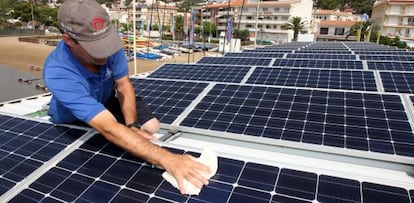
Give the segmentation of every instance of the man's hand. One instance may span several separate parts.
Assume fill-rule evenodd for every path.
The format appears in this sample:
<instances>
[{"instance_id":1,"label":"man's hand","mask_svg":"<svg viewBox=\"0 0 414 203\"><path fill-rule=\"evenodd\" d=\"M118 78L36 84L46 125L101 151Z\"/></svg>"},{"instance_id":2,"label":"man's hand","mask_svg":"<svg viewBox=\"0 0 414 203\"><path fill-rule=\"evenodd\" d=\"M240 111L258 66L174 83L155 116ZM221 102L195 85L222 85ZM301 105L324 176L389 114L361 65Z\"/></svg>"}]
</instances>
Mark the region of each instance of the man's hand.
<instances>
[{"instance_id":1,"label":"man's hand","mask_svg":"<svg viewBox=\"0 0 414 203\"><path fill-rule=\"evenodd\" d=\"M164 158L161 164L177 181L178 186L181 193L184 194L186 193L183 180L185 179L198 188L202 188L203 185L207 185L209 183L207 178L205 178L200 172L209 173L210 170L209 167L199 162L195 161L195 158L190 155L186 155L170 154L168 157Z\"/></svg>"},{"instance_id":2,"label":"man's hand","mask_svg":"<svg viewBox=\"0 0 414 203\"><path fill-rule=\"evenodd\" d=\"M154 140L158 138L153 135L148 133L147 133L144 131L143 131L136 127L131 127L130 129L134 131L137 135L138 136L140 136L148 140Z\"/></svg>"}]
</instances>

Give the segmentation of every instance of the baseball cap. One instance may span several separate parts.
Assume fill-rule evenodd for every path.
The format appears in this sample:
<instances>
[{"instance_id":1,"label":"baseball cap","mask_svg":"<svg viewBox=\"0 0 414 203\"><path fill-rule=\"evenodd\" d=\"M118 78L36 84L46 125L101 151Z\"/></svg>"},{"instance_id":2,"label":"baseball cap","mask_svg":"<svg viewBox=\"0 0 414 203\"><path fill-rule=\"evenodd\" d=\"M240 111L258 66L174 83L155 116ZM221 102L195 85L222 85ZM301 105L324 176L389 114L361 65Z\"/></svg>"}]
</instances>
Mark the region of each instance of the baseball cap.
<instances>
[{"instance_id":1,"label":"baseball cap","mask_svg":"<svg viewBox=\"0 0 414 203\"><path fill-rule=\"evenodd\" d=\"M72 38L78 41L81 46L86 50L88 54L95 58L99 58L100 59L108 57L123 47L122 42L116 31L111 25L109 16L105 9L94 0L65 0L58 10L58 16L59 26L61 30Z\"/></svg>"}]
</instances>

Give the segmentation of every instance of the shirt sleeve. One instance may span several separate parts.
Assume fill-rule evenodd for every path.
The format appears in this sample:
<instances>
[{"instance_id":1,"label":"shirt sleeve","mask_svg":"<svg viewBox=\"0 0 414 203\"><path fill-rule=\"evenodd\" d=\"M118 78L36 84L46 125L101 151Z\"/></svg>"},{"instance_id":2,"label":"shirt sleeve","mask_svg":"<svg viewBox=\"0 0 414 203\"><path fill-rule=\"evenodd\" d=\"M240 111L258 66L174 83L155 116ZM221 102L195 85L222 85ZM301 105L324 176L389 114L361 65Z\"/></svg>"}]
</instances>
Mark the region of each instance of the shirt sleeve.
<instances>
[{"instance_id":1,"label":"shirt sleeve","mask_svg":"<svg viewBox=\"0 0 414 203\"><path fill-rule=\"evenodd\" d=\"M115 80L117 80L123 77L128 75L129 71L127 58L126 57L124 53L124 49L120 49L120 50L116 52L113 56L112 61L111 61L113 69L112 68L113 74L114 81Z\"/></svg>"},{"instance_id":2,"label":"shirt sleeve","mask_svg":"<svg viewBox=\"0 0 414 203\"><path fill-rule=\"evenodd\" d=\"M72 113L74 117L83 122L88 123L99 113L106 109L105 108L104 105L97 101L97 100L88 90L87 85L87 81L81 76L79 72L69 70L63 67L56 67L49 67L48 69L49 73L45 74L45 82L55 98L63 107ZM64 117L64 115L56 115L60 117ZM65 112L54 112L62 114ZM64 118L60 120L64 123Z\"/></svg>"}]
</instances>

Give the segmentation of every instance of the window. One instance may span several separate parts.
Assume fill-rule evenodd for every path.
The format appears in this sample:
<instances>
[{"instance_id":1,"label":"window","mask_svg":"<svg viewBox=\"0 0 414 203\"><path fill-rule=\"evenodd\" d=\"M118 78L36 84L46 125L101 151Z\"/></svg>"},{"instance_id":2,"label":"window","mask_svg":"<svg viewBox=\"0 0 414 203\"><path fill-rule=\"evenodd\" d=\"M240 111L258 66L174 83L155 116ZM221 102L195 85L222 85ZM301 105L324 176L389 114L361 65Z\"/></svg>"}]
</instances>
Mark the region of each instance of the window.
<instances>
[{"instance_id":1,"label":"window","mask_svg":"<svg viewBox=\"0 0 414 203\"><path fill-rule=\"evenodd\" d=\"M327 35L328 33L329 28L320 28L320 32L318 33L323 34Z\"/></svg>"},{"instance_id":2,"label":"window","mask_svg":"<svg viewBox=\"0 0 414 203\"><path fill-rule=\"evenodd\" d=\"M282 16L282 20L285 21L286 21L290 18L287 16Z\"/></svg>"},{"instance_id":3,"label":"window","mask_svg":"<svg viewBox=\"0 0 414 203\"><path fill-rule=\"evenodd\" d=\"M344 35L345 29L343 28L335 28L335 35Z\"/></svg>"},{"instance_id":4,"label":"window","mask_svg":"<svg viewBox=\"0 0 414 203\"><path fill-rule=\"evenodd\" d=\"M267 9L269 8L265 7L261 9L263 9L263 12L267 12L269 10Z\"/></svg>"},{"instance_id":5,"label":"window","mask_svg":"<svg viewBox=\"0 0 414 203\"><path fill-rule=\"evenodd\" d=\"M246 19L249 20L253 20L253 17L251 16L247 16Z\"/></svg>"},{"instance_id":6,"label":"window","mask_svg":"<svg viewBox=\"0 0 414 203\"><path fill-rule=\"evenodd\" d=\"M250 24L246 24L246 28L252 28L252 25Z\"/></svg>"},{"instance_id":7,"label":"window","mask_svg":"<svg viewBox=\"0 0 414 203\"><path fill-rule=\"evenodd\" d=\"M278 16L274 16L274 20L277 21L278 20Z\"/></svg>"},{"instance_id":8,"label":"window","mask_svg":"<svg viewBox=\"0 0 414 203\"><path fill-rule=\"evenodd\" d=\"M274 12L279 12L280 10L280 8L274 8Z\"/></svg>"},{"instance_id":9,"label":"window","mask_svg":"<svg viewBox=\"0 0 414 203\"><path fill-rule=\"evenodd\" d=\"M406 29L405 32L405 37L410 37L410 29Z\"/></svg>"},{"instance_id":10,"label":"window","mask_svg":"<svg viewBox=\"0 0 414 203\"><path fill-rule=\"evenodd\" d=\"M409 17L407 20L408 25L413 26L414 26L414 17Z\"/></svg>"}]
</instances>

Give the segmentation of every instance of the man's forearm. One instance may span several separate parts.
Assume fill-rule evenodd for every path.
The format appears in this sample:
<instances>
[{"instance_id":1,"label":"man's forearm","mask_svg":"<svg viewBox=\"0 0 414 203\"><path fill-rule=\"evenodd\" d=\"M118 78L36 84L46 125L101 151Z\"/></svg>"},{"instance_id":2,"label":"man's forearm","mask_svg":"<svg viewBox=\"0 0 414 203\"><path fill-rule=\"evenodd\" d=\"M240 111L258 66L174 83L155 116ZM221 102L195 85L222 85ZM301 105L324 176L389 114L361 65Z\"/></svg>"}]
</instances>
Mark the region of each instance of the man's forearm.
<instances>
[{"instance_id":1,"label":"man's forearm","mask_svg":"<svg viewBox=\"0 0 414 203\"><path fill-rule=\"evenodd\" d=\"M135 92L131 85L129 88L128 86L123 86L125 87L118 88L118 97L123 115L124 115L124 119L126 124L129 124L134 122L137 121L136 105L136 101Z\"/></svg>"}]
</instances>

